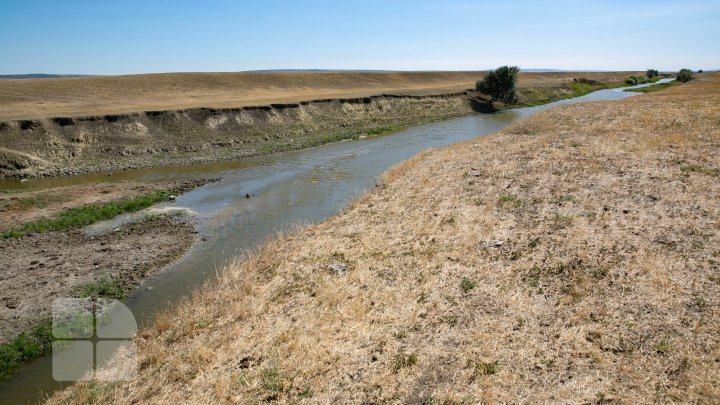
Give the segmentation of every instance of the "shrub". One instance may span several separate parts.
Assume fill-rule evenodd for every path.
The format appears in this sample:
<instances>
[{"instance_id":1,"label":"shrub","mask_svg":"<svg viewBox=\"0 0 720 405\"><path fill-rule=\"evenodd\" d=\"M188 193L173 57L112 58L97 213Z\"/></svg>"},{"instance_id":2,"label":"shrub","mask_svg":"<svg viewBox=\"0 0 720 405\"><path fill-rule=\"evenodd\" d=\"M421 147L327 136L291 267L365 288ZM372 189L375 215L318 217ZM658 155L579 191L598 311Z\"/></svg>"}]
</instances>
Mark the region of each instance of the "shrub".
<instances>
[{"instance_id":1,"label":"shrub","mask_svg":"<svg viewBox=\"0 0 720 405\"><path fill-rule=\"evenodd\" d=\"M489 103L491 104L496 101L501 101L505 103L510 104L517 102L516 85L519 68L516 66L503 66L498 68L494 71L487 74L483 80L476 83L476 90L491 97Z\"/></svg>"},{"instance_id":2,"label":"shrub","mask_svg":"<svg viewBox=\"0 0 720 405\"><path fill-rule=\"evenodd\" d=\"M465 293L467 293L474 288L475 288L475 283L474 283L470 280L467 278L463 278L461 282L461 290Z\"/></svg>"},{"instance_id":3,"label":"shrub","mask_svg":"<svg viewBox=\"0 0 720 405\"><path fill-rule=\"evenodd\" d=\"M653 69L648 69L646 73L648 78L652 78L657 77L659 76L659 72L657 70Z\"/></svg>"},{"instance_id":4,"label":"shrub","mask_svg":"<svg viewBox=\"0 0 720 405\"><path fill-rule=\"evenodd\" d=\"M417 356L413 354L408 355L402 354L396 355L395 361L393 367L393 371L396 373L402 369L407 367L411 367L417 364L418 360Z\"/></svg>"},{"instance_id":5,"label":"shrub","mask_svg":"<svg viewBox=\"0 0 720 405\"><path fill-rule=\"evenodd\" d=\"M677 77L677 80L683 83L685 83L691 80L692 78L692 71L689 69L681 69L677 74L676 79Z\"/></svg>"},{"instance_id":6,"label":"shrub","mask_svg":"<svg viewBox=\"0 0 720 405\"><path fill-rule=\"evenodd\" d=\"M477 363L475 367L478 372L483 375L492 375L496 374L497 371L498 361L495 361L491 362L483 362Z\"/></svg>"},{"instance_id":7,"label":"shrub","mask_svg":"<svg viewBox=\"0 0 720 405\"><path fill-rule=\"evenodd\" d=\"M633 76L629 77L624 80L626 84L631 85L637 85L637 78Z\"/></svg>"},{"instance_id":8,"label":"shrub","mask_svg":"<svg viewBox=\"0 0 720 405\"><path fill-rule=\"evenodd\" d=\"M12 340L6 343L0 344L0 378L10 375L18 367L26 362L39 357L49 352L51 348L53 339L51 322L48 318L40 323L30 331L22 333Z\"/></svg>"}]
</instances>

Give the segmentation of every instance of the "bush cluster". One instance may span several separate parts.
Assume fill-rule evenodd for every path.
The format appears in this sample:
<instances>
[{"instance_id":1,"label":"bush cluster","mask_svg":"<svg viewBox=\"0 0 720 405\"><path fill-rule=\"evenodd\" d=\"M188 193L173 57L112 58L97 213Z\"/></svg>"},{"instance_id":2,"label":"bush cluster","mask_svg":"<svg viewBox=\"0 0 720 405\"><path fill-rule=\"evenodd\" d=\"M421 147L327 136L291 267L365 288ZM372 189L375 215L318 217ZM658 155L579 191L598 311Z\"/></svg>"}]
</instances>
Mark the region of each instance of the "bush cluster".
<instances>
[{"instance_id":1,"label":"bush cluster","mask_svg":"<svg viewBox=\"0 0 720 405\"><path fill-rule=\"evenodd\" d=\"M686 69L681 69L677 74L676 79L681 82L684 83L689 81L692 80L692 72L690 69L684 68Z\"/></svg>"}]
</instances>

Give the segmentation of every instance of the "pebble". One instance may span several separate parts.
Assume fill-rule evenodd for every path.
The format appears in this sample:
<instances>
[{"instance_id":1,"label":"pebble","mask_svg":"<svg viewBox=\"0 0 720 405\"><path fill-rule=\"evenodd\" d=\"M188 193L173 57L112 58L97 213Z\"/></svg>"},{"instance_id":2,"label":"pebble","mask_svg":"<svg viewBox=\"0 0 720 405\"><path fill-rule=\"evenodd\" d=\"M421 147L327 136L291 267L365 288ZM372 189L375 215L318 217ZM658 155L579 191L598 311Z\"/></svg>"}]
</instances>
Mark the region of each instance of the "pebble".
<instances>
[{"instance_id":1,"label":"pebble","mask_svg":"<svg viewBox=\"0 0 720 405\"><path fill-rule=\"evenodd\" d=\"M333 263L328 266L329 270L337 275L342 275L347 272L348 268L347 264L343 263L335 262L337 263Z\"/></svg>"},{"instance_id":2,"label":"pebble","mask_svg":"<svg viewBox=\"0 0 720 405\"><path fill-rule=\"evenodd\" d=\"M503 241L499 240L488 240L483 242L482 241L482 246L487 248L490 247L499 247L503 245Z\"/></svg>"}]
</instances>

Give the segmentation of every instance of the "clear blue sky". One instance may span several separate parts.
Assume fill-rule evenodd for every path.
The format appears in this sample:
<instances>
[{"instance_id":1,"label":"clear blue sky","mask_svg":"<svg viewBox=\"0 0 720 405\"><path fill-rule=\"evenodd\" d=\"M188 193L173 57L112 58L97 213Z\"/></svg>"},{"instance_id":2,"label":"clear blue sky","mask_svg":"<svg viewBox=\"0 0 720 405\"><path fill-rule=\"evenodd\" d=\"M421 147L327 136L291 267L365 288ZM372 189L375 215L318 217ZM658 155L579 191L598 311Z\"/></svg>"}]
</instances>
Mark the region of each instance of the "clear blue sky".
<instances>
[{"instance_id":1,"label":"clear blue sky","mask_svg":"<svg viewBox=\"0 0 720 405\"><path fill-rule=\"evenodd\" d=\"M0 4L0 74L49 73L119 74L182 71L230 71L290 68L422 70L477 70L509 64L529 68L627 70L653 67L663 70L720 68L720 0L551 1L387 0L271 1L146 1L2 0Z\"/></svg>"}]
</instances>

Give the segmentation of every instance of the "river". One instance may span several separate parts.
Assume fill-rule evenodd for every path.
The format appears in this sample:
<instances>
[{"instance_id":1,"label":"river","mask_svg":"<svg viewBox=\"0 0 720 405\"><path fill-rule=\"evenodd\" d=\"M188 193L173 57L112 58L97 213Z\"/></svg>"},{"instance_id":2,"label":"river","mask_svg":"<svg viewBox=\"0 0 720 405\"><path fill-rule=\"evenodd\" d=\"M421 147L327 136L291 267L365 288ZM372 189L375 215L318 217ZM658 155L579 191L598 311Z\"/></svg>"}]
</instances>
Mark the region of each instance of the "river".
<instances>
[{"instance_id":1,"label":"river","mask_svg":"<svg viewBox=\"0 0 720 405\"><path fill-rule=\"evenodd\" d=\"M584 96L539 106L458 118L410 127L392 133L336 143L313 148L227 162L131 170L114 174L91 174L68 177L35 179L24 183L6 181L0 183L0 188L44 188L64 185L126 180L152 181L206 177L220 177L221 181L203 186L178 197L175 202L162 205L185 208L192 211L199 221L201 232L207 240L197 245L183 258L165 270L147 279L126 301L141 326L151 322L155 314L168 308L221 269L226 261L258 246L265 240L296 225L322 221L335 214L350 200L372 188L381 174L391 167L425 149L440 147L492 133L515 121L545 109L564 104L622 99L640 94L623 92L624 88L597 91ZM34 403L63 386L51 377L51 357L45 357L24 365L15 375L0 382L0 403Z\"/></svg>"}]
</instances>

